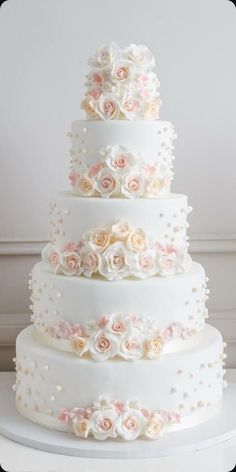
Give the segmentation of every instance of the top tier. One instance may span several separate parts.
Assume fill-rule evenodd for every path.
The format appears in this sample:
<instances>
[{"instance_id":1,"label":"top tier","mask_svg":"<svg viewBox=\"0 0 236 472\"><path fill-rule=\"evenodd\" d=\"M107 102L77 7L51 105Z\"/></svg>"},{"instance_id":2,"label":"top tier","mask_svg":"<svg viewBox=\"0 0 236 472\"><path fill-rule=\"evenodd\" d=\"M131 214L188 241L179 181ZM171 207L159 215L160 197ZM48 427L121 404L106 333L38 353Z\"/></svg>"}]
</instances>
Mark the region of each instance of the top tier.
<instances>
[{"instance_id":1,"label":"top tier","mask_svg":"<svg viewBox=\"0 0 236 472\"><path fill-rule=\"evenodd\" d=\"M146 46L132 44L122 50L115 42L101 47L93 53L88 62L91 67L91 71L87 76L87 90L80 106L87 112L87 119L98 120L156 120L159 116L159 110L161 102L158 89L160 85L158 78L153 70L155 66L155 60L153 54Z\"/></svg>"},{"instance_id":2,"label":"top tier","mask_svg":"<svg viewBox=\"0 0 236 472\"><path fill-rule=\"evenodd\" d=\"M70 180L75 193L81 196L117 197L135 198L140 197L154 197L167 196L170 192L170 186L173 175L172 169L173 153L173 141L176 136L172 123L158 120L160 103L158 88L160 83L153 71L155 60L150 50L146 46L133 44L122 50L114 43L100 47L89 60L92 69L87 78L87 90L81 106L87 112L87 120L73 121L70 134L71 140L71 167Z\"/></svg>"}]
</instances>

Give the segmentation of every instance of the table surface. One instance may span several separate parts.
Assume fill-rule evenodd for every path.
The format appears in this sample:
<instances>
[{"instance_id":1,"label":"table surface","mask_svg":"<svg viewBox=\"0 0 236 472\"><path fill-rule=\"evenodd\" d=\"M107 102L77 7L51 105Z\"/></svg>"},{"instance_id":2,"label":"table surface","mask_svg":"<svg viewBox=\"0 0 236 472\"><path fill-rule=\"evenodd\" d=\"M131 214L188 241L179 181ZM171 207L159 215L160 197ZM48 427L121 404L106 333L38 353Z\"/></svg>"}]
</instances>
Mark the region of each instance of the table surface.
<instances>
[{"instance_id":1,"label":"table surface","mask_svg":"<svg viewBox=\"0 0 236 472\"><path fill-rule=\"evenodd\" d=\"M225 442L217 446L187 454L148 460L144 459L140 460L126 460L90 459L60 455L45 452L23 446L7 439L0 435L0 463L3 469L9 472L63 472L67 470L71 472L111 472L120 472L121 466L124 472L128 471L131 472L158 472L176 472L177 468L184 472L191 470L191 472L199 472L200 468L202 472L229 472L233 470L236 463L236 438ZM236 369L229 369L227 372L227 381L236 382Z\"/></svg>"}]
</instances>

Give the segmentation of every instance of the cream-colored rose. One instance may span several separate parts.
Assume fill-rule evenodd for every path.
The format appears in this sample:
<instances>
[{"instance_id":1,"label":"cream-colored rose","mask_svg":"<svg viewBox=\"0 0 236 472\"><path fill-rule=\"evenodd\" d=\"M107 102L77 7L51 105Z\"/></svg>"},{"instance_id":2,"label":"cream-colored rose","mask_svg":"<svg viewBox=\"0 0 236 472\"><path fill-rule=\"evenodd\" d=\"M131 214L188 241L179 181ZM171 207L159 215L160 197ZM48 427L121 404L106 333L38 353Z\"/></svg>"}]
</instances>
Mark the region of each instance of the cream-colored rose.
<instances>
[{"instance_id":1,"label":"cream-colored rose","mask_svg":"<svg viewBox=\"0 0 236 472\"><path fill-rule=\"evenodd\" d=\"M109 246L110 242L110 232L106 229L102 228L98 228L93 231L90 231L84 238L88 239L89 244L93 250L100 252L102 252Z\"/></svg>"},{"instance_id":2,"label":"cream-colored rose","mask_svg":"<svg viewBox=\"0 0 236 472\"><path fill-rule=\"evenodd\" d=\"M129 248L130 249L134 251L143 251L147 246L147 242L145 233L143 229L139 228L132 230L129 234L127 241L127 245Z\"/></svg>"},{"instance_id":3,"label":"cream-colored rose","mask_svg":"<svg viewBox=\"0 0 236 472\"><path fill-rule=\"evenodd\" d=\"M118 44L111 42L111 43L103 45L96 50L89 59L88 63L92 66L94 66L98 68L104 68L113 64L119 55L120 51Z\"/></svg>"},{"instance_id":4,"label":"cream-colored rose","mask_svg":"<svg viewBox=\"0 0 236 472\"><path fill-rule=\"evenodd\" d=\"M154 177L149 180L149 181L146 188L146 192L147 196L153 196L155 197L160 193L161 185L160 179L156 178L158 177Z\"/></svg>"},{"instance_id":5,"label":"cream-colored rose","mask_svg":"<svg viewBox=\"0 0 236 472\"><path fill-rule=\"evenodd\" d=\"M143 108L144 118L149 119L158 119L159 117L159 110L161 105L161 101L159 97L156 97L145 102Z\"/></svg>"},{"instance_id":6,"label":"cream-colored rose","mask_svg":"<svg viewBox=\"0 0 236 472\"><path fill-rule=\"evenodd\" d=\"M41 254L43 262L51 269L56 273L60 271L61 262L61 258L59 250L53 245L49 242L43 249Z\"/></svg>"},{"instance_id":7,"label":"cream-colored rose","mask_svg":"<svg viewBox=\"0 0 236 472\"><path fill-rule=\"evenodd\" d=\"M70 343L73 351L77 356L82 357L88 350L88 338L84 337L79 337L75 336L77 337L72 338Z\"/></svg>"},{"instance_id":8,"label":"cream-colored rose","mask_svg":"<svg viewBox=\"0 0 236 472\"><path fill-rule=\"evenodd\" d=\"M82 419L80 420L74 420L73 423L73 430L76 436L78 437L87 438L89 434L91 428L90 421L87 419Z\"/></svg>"},{"instance_id":9,"label":"cream-colored rose","mask_svg":"<svg viewBox=\"0 0 236 472\"><path fill-rule=\"evenodd\" d=\"M162 419L159 414L154 414L151 418L147 427L144 434L145 434L145 436L151 439L157 439L160 435L162 431L164 424Z\"/></svg>"},{"instance_id":10,"label":"cream-colored rose","mask_svg":"<svg viewBox=\"0 0 236 472\"><path fill-rule=\"evenodd\" d=\"M94 194L95 190L94 182L92 178L91 178L86 175L80 175L77 180L76 182L75 189L78 194L82 196L90 196Z\"/></svg>"},{"instance_id":11,"label":"cream-colored rose","mask_svg":"<svg viewBox=\"0 0 236 472\"><path fill-rule=\"evenodd\" d=\"M155 359L159 357L163 348L163 339L159 336L155 336L145 341L145 352L146 356L150 359Z\"/></svg>"},{"instance_id":12,"label":"cream-colored rose","mask_svg":"<svg viewBox=\"0 0 236 472\"><path fill-rule=\"evenodd\" d=\"M96 109L96 101L91 96L87 96L82 100L81 105L81 109L85 111L89 119L99 119L99 116Z\"/></svg>"}]
</instances>

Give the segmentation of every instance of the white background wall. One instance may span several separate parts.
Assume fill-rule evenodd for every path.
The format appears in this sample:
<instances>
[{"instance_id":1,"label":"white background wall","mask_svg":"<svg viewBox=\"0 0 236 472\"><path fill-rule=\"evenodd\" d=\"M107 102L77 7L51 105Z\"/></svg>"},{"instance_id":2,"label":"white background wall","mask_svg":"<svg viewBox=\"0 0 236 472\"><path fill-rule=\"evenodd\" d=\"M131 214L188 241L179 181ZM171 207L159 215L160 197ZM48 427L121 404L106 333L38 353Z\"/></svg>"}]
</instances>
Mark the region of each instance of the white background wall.
<instances>
[{"instance_id":1,"label":"white background wall","mask_svg":"<svg viewBox=\"0 0 236 472\"><path fill-rule=\"evenodd\" d=\"M174 190L187 193L194 210L190 220L193 257L203 263L210 277L211 299L209 305L212 323L219 327L229 342L229 364L236 366L236 217L235 210L236 138L235 134L236 120L235 92L236 74L235 46L236 42L236 8L227 0L118 0L12 0L3 4L0 10L0 155L1 159L0 194L0 368L9 368L16 334L29 320L27 280L30 268L39 257L39 252L47 236L48 203L59 189L67 188L69 142L66 134L73 119L83 117L80 107L87 58L98 45L113 39L123 46L133 42L148 44L156 56L161 86L162 105L161 118L171 120L175 125L177 132Z\"/></svg>"}]
</instances>

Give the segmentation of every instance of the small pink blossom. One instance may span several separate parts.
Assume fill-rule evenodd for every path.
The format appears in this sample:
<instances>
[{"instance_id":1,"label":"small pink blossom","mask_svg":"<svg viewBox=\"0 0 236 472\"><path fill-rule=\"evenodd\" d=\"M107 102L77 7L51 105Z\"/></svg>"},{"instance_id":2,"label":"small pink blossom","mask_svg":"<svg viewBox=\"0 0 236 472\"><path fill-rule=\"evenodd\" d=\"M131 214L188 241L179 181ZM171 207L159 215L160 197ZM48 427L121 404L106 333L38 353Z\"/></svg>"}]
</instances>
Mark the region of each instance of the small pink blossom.
<instances>
[{"instance_id":1,"label":"small pink blossom","mask_svg":"<svg viewBox=\"0 0 236 472\"><path fill-rule=\"evenodd\" d=\"M91 165L89 171L89 176L92 177L96 176L103 167L103 164L101 163L94 163L96 164Z\"/></svg>"},{"instance_id":2,"label":"small pink blossom","mask_svg":"<svg viewBox=\"0 0 236 472\"><path fill-rule=\"evenodd\" d=\"M119 414L124 413L125 409L125 403L120 400L115 400L113 403L114 406L117 413Z\"/></svg>"},{"instance_id":3,"label":"small pink blossom","mask_svg":"<svg viewBox=\"0 0 236 472\"><path fill-rule=\"evenodd\" d=\"M70 422L71 419L70 414L70 410L69 410L66 408L61 408L58 416L58 419L63 422L66 423Z\"/></svg>"},{"instance_id":4,"label":"small pink blossom","mask_svg":"<svg viewBox=\"0 0 236 472\"><path fill-rule=\"evenodd\" d=\"M92 98L93 97L94 100L98 100L100 98L101 94L102 93L100 89L96 88L98 89L92 89L88 91L88 96L89 94Z\"/></svg>"},{"instance_id":5,"label":"small pink blossom","mask_svg":"<svg viewBox=\"0 0 236 472\"><path fill-rule=\"evenodd\" d=\"M104 315L104 316L101 317L98 321L98 325L100 328L104 328L108 322L108 317Z\"/></svg>"},{"instance_id":6,"label":"small pink blossom","mask_svg":"<svg viewBox=\"0 0 236 472\"><path fill-rule=\"evenodd\" d=\"M75 171L73 170L72 170L69 175L69 179L72 186L73 187L75 187L77 180L77 175Z\"/></svg>"}]
</instances>

